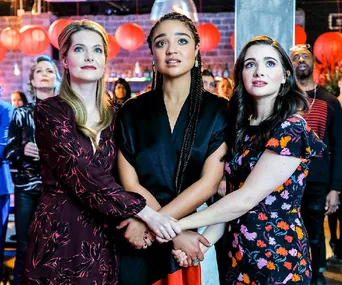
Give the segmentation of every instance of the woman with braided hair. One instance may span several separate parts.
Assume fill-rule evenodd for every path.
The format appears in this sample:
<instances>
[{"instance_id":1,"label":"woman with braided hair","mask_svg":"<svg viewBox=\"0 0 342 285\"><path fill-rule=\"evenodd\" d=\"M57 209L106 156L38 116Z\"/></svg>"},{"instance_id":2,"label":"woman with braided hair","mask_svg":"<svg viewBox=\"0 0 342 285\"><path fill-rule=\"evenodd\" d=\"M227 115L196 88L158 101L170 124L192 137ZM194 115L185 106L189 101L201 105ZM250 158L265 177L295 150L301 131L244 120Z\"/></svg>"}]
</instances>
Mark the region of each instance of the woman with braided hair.
<instances>
[{"instance_id":1,"label":"woman with braided hair","mask_svg":"<svg viewBox=\"0 0 342 285\"><path fill-rule=\"evenodd\" d=\"M223 157L227 149L225 142L227 122L226 118L227 100L205 91L202 86L200 46L198 33L192 21L185 16L177 13L171 13L162 17L153 27L147 40L153 57L154 79L152 90L126 102L119 113L118 141L120 150L118 158L120 180L126 190L139 193L146 199L148 205L160 212L179 219L192 213L215 193L223 174ZM149 285L165 277L170 279L157 282L158 284L189 284L218 284L217 264L214 251L211 262L214 266L210 280L201 282L201 266L194 266L181 271L171 256L172 247L178 249L182 248L189 255L189 265L198 265L198 260L204 259L199 246L211 246L197 231L184 231L169 243L159 244L149 232L145 224L135 219L128 219L119 225L124 231L127 246L122 246L120 266L120 284ZM207 268L202 266L203 280ZM189 273L194 274L190 278Z\"/></svg>"}]
</instances>

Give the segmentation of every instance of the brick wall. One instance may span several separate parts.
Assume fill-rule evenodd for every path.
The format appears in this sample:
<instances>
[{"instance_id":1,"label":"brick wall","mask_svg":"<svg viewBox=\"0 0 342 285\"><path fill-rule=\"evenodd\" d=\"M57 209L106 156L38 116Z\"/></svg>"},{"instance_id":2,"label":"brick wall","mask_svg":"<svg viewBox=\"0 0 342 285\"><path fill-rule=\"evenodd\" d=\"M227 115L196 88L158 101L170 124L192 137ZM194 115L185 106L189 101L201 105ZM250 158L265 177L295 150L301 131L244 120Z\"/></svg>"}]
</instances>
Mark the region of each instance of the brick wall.
<instances>
[{"instance_id":1,"label":"brick wall","mask_svg":"<svg viewBox=\"0 0 342 285\"><path fill-rule=\"evenodd\" d=\"M209 22L217 26L220 31L221 39L219 45L215 50L202 54L203 65L206 69L210 65L213 71L222 71L226 62L232 69L234 60L234 53L230 45L230 39L234 29L234 12L228 12L226 13L203 13L199 15L199 23ZM11 92L17 89L27 92L27 85L29 70L34 57L24 55L19 51L8 51L4 60L0 64L0 83L3 87L3 98L8 100ZM134 67L135 62L139 61L141 68L151 67L151 55L146 42L140 49L133 51L126 51L121 49L116 57L109 61L108 72L113 75L124 75L128 70L132 71ZM86 16L86 18L96 21L104 26L109 34L115 34L115 30L122 24L129 22L133 22L138 24L143 28L146 37L151 27L151 23L149 19L149 13L142 15L114 16ZM48 31L49 25L57 18L53 15L47 13L36 16L25 15L21 18L17 17L0 17L0 30L8 26L14 26L18 27L30 24L40 25ZM13 71L14 65L17 61L22 72L20 76L14 76ZM304 16L299 13L296 17L296 22L300 24L304 24ZM44 53L50 56L55 54L50 46ZM82 17L73 16L72 19L78 19Z\"/></svg>"}]
</instances>

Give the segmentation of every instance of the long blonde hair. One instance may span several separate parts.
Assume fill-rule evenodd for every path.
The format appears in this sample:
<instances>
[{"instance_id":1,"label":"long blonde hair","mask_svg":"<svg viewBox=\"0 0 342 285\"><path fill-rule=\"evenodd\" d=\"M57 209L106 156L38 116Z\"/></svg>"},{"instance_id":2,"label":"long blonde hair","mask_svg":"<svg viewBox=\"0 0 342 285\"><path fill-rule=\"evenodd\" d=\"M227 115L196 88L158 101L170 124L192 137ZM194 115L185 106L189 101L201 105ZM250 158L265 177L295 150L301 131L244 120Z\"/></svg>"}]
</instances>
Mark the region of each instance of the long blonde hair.
<instances>
[{"instance_id":1,"label":"long blonde hair","mask_svg":"<svg viewBox=\"0 0 342 285\"><path fill-rule=\"evenodd\" d=\"M110 103L107 97L105 86L104 75L97 81L96 103L100 116L100 120L95 131L85 125L87 121L87 114L85 106L81 99L71 88L69 71L63 66L63 73L60 91L60 97L70 105L75 115L75 120L78 127L83 134L90 138L95 147L98 148L96 140L97 133L108 127L112 123L113 115L112 108L110 108ZM71 23L63 29L58 39L58 43L60 48L60 62L66 57L72 42L72 35L77 32L85 30L93 31L100 35L103 41L105 58L105 62L107 65L108 55L108 38L105 29L99 24L93 21L87 19L76 21Z\"/></svg>"}]
</instances>

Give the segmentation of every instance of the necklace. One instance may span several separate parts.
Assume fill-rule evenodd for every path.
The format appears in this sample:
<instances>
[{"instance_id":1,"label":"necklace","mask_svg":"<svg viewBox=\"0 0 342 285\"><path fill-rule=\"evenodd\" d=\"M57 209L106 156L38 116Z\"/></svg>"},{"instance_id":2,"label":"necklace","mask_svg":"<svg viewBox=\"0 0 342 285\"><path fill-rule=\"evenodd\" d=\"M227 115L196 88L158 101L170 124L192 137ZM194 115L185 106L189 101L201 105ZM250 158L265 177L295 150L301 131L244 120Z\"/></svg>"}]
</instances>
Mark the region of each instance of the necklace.
<instances>
[{"instance_id":1,"label":"necklace","mask_svg":"<svg viewBox=\"0 0 342 285\"><path fill-rule=\"evenodd\" d=\"M316 98L317 86L318 88L317 84L314 89L314 94L313 99L310 105L310 110L315 102Z\"/></svg>"}]
</instances>

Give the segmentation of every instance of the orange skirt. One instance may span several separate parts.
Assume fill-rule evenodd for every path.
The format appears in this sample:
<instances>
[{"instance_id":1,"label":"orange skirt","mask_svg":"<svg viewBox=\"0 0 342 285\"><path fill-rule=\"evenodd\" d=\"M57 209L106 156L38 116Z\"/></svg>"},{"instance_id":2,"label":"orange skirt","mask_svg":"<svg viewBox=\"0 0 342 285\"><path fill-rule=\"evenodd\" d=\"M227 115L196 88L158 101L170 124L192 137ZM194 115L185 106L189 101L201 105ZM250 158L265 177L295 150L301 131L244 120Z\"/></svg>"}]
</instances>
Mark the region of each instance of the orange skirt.
<instances>
[{"instance_id":1,"label":"orange skirt","mask_svg":"<svg viewBox=\"0 0 342 285\"><path fill-rule=\"evenodd\" d=\"M198 266L194 266L180 269L170 274L166 277L154 283L153 285L201 285L201 268L199 264Z\"/></svg>"}]
</instances>

